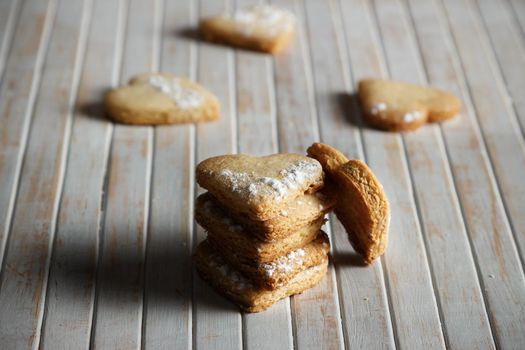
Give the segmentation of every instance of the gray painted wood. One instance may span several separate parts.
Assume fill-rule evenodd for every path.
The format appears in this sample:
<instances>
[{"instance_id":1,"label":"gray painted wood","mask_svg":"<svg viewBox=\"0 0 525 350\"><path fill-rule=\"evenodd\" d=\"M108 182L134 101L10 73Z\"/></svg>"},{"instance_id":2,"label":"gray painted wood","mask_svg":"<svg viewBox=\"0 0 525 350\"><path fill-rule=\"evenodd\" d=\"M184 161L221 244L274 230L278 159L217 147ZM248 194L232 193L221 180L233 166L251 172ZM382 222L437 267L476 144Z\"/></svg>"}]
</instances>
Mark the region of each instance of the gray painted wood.
<instances>
[{"instance_id":1,"label":"gray painted wood","mask_svg":"<svg viewBox=\"0 0 525 350\"><path fill-rule=\"evenodd\" d=\"M13 222L4 263L0 294L0 336L2 347L11 349L30 348L37 348L39 343L46 291L50 255L54 237L57 212L62 186L63 175L68 147L71 126L72 106L75 96L82 59L84 40L89 12L85 8L85 2L81 0L60 3L57 9L57 13L44 63L41 84L47 88L40 90L36 98L29 140L20 179L17 200L13 213Z\"/></svg>"},{"instance_id":2,"label":"gray painted wood","mask_svg":"<svg viewBox=\"0 0 525 350\"><path fill-rule=\"evenodd\" d=\"M10 0L8 1L3 1L0 5L0 32L2 35L0 38L0 76L2 76L4 71L6 60L7 55L10 47L12 43L12 39L14 27L19 17L20 0Z\"/></svg>"},{"instance_id":3,"label":"gray painted wood","mask_svg":"<svg viewBox=\"0 0 525 350\"><path fill-rule=\"evenodd\" d=\"M150 179L151 173L153 131L151 127L139 126L115 125L109 161L106 207L98 271L97 295L91 347L98 349L110 348L119 349L137 349L141 347L142 333L144 270L144 261L148 223ZM154 42L156 33L157 3L136 0L128 3L128 14L122 58L122 75L119 84L125 84L135 74L155 69L157 51Z\"/></svg>"},{"instance_id":4,"label":"gray painted wood","mask_svg":"<svg viewBox=\"0 0 525 350\"><path fill-rule=\"evenodd\" d=\"M199 42L197 80L208 88L218 97L221 104L221 119L217 122L196 125L196 161L198 162L212 156L236 152L237 148L234 67L234 53L232 49L225 46ZM194 332L193 344L195 348L204 349L242 349L242 319L237 307L218 294L195 273L193 286L194 290L193 328ZM217 14L227 10L230 4L224 1L208 0L203 0L199 2L200 18ZM194 243L196 244L205 238L205 231L197 225L194 234Z\"/></svg>"},{"instance_id":5,"label":"gray painted wood","mask_svg":"<svg viewBox=\"0 0 525 350\"><path fill-rule=\"evenodd\" d=\"M484 305L480 286L454 186L440 130L438 125L427 125L417 132L404 134L404 140L425 238L434 280L434 286L441 311L442 325L448 346L454 348L494 348L489 322ZM384 45L389 70L392 78L408 81L418 84L425 84L422 64L419 60L414 35L410 30L408 14L400 2L376 1L376 11ZM462 328L469 321L469 335Z\"/></svg>"},{"instance_id":6,"label":"gray painted wood","mask_svg":"<svg viewBox=\"0 0 525 350\"><path fill-rule=\"evenodd\" d=\"M275 71L274 75L276 90L277 120L280 152L284 152L304 154L308 146L319 139L318 119L316 113L308 44L306 40L306 27L304 21L304 8L301 2L284 0L271 3L286 8L297 15L298 20L296 24L296 32L286 52L275 57L274 67ZM319 347L325 349L342 348L344 344L340 316L338 293L334 279L333 266L330 264L329 271L324 279L314 288L292 298L292 315L295 346L301 348Z\"/></svg>"},{"instance_id":7,"label":"gray painted wood","mask_svg":"<svg viewBox=\"0 0 525 350\"><path fill-rule=\"evenodd\" d=\"M389 246L383 260L392 310L390 310L394 324L394 329L398 346L405 348L441 348L445 346L426 254L412 191L412 185L402 138L399 134L381 132L364 127L363 138L368 163L377 175L384 187L390 202L391 214ZM353 10L354 16L344 18L354 85L360 79L367 77L386 77L384 58L381 55L381 44L372 10L367 2L354 1L343 3ZM368 28L367 30L361 29L358 36L359 28ZM413 334L420 335L415 338Z\"/></svg>"},{"instance_id":8,"label":"gray painted wood","mask_svg":"<svg viewBox=\"0 0 525 350\"><path fill-rule=\"evenodd\" d=\"M14 29L13 42L6 59L5 70L0 88L0 115L2 119L0 126L0 133L2 137L2 146L0 152L0 177L2 184L0 191L0 262L3 261L18 184L23 155L26 147L30 121L37 88L40 79L43 57L49 41L49 34L53 19L55 7L54 3L38 2L27 2L21 5L19 20ZM49 12L49 16L45 15Z\"/></svg>"},{"instance_id":9,"label":"gray painted wood","mask_svg":"<svg viewBox=\"0 0 525 350\"><path fill-rule=\"evenodd\" d=\"M145 312L143 320L144 334L143 349L178 349L191 348L192 342L191 313L192 309L191 294L192 271L191 258L192 248L193 210L192 206L194 194L192 185L194 161L194 125L175 125L171 126L160 126L155 129L155 138L151 195L151 209L146 259ZM195 25L196 13L196 5L193 1L183 2L166 1L160 10L163 15L161 26L161 47L159 71L171 72L182 76L194 78L196 63L196 42L181 35Z\"/></svg>"},{"instance_id":10,"label":"gray painted wood","mask_svg":"<svg viewBox=\"0 0 525 350\"><path fill-rule=\"evenodd\" d=\"M523 304L523 275L510 230L484 146L472 103L466 87L461 65L447 23L445 9L438 3L428 2L424 8L416 6L415 2L411 2L411 8L418 14L413 18L427 18L427 21L415 21L422 57L429 80L434 85L452 92L462 99L465 108L460 118L443 124L443 133L462 210L463 217L467 228L488 312L497 345L511 347L521 342L516 326L523 323L522 315L512 305ZM435 47L443 47L448 49L436 53Z\"/></svg>"},{"instance_id":11,"label":"gray painted wood","mask_svg":"<svg viewBox=\"0 0 525 350\"><path fill-rule=\"evenodd\" d=\"M78 97L76 102L68 161L62 197L59 207L56 236L49 277L46 312L42 334L41 349L56 349L89 348L91 331L95 290L96 268L98 260L102 214L103 190L112 131L111 123L104 117L104 111L100 103L107 88L115 85L119 70L115 63L115 58L120 55L119 30L122 21L115 21L115 16L122 8L117 0L96 0L93 5L93 10L89 33L85 60L79 85Z\"/></svg>"},{"instance_id":12,"label":"gray painted wood","mask_svg":"<svg viewBox=\"0 0 525 350\"><path fill-rule=\"evenodd\" d=\"M525 88L525 71L518 68L525 66L525 41L521 40L519 30L513 23L509 9L503 6L499 1L478 1L479 10L485 25L483 34L491 39L492 50L498 60L498 69L504 78L506 89L501 86L503 98L515 112L521 125L522 136L525 137L525 96L523 92ZM503 191L507 211L523 262L525 250L525 218L522 214L525 210L525 202L523 198L525 191L523 185L510 191Z\"/></svg>"},{"instance_id":13,"label":"gray painted wood","mask_svg":"<svg viewBox=\"0 0 525 350\"><path fill-rule=\"evenodd\" d=\"M348 59L342 29L342 23L339 4L334 1L323 2L311 0L305 2L311 57L317 111L319 122L321 140L341 150L350 158L364 159L359 128L351 110ZM381 264L374 264L367 268L360 266L360 259L349 243L346 232L340 223L335 218L331 221L333 256L339 289L346 348L394 348L394 342ZM328 37L336 38L334 40L324 40ZM367 336L368 332L375 335L373 337Z\"/></svg>"}]
</instances>

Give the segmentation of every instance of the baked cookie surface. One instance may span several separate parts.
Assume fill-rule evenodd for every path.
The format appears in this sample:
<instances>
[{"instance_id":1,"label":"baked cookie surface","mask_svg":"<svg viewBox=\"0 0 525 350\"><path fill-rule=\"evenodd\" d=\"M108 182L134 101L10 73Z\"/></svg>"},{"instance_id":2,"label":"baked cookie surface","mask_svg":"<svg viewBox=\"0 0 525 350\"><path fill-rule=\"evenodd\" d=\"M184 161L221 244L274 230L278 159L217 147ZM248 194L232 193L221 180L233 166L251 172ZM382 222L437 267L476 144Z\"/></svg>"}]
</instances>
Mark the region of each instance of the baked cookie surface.
<instances>
[{"instance_id":1,"label":"baked cookie surface","mask_svg":"<svg viewBox=\"0 0 525 350\"><path fill-rule=\"evenodd\" d=\"M287 236L281 239L270 242L266 242L261 240L254 234L237 223L214 201L210 195L204 195L198 196L195 206L195 219L208 233L208 237L223 251L238 255L240 259L252 261L258 263L269 262L292 251L302 247L314 240L318 235L321 228L325 221L323 217L317 219L303 227L298 227Z\"/></svg>"},{"instance_id":2,"label":"baked cookie surface","mask_svg":"<svg viewBox=\"0 0 525 350\"><path fill-rule=\"evenodd\" d=\"M332 194L336 197L335 214L347 231L349 239L355 250L363 256L365 262L369 264L376 258L384 253L388 240L388 231L390 219L390 210L388 200L382 186L368 166L359 160L348 160L341 152L325 144L315 143L308 148L308 154L320 161L336 189Z\"/></svg>"},{"instance_id":3,"label":"baked cookie surface","mask_svg":"<svg viewBox=\"0 0 525 350\"><path fill-rule=\"evenodd\" d=\"M312 158L296 154L277 154L261 157L240 154L213 157L205 160L198 164L196 171L196 178L199 185L206 189L225 207L237 213L247 215L251 220L264 221L278 216L287 210L290 203L307 192L314 192L323 185L323 171L319 162Z\"/></svg>"},{"instance_id":4,"label":"baked cookie surface","mask_svg":"<svg viewBox=\"0 0 525 350\"><path fill-rule=\"evenodd\" d=\"M127 124L150 125L205 122L220 119L220 109L218 100L213 94L199 84L185 78L178 77L169 73L145 73L136 76L130 80L128 85L109 91L105 97L105 105L106 111L110 118L117 122Z\"/></svg>"},{"instance_id":5,"label":"baked cookie surface","mask_svg":"<svg viewBox=\"0 0 525 350\"><path fill-rule=\"evenodd\" d=\"M211 200L237 224L241 226L263 242L273 242L285 239L295 232L299 228L313 224L316 221L323 218L325 214L332 210L335 204L334 198L318 191L314 193L300 196L289 202L288 207L280 211L277 216L264 221L254 221L244 214L238 213L216 201L211 194L207 193L203 194L197 198L196 204L196 208L200 206L205 200Z\"/></svg>"},{"instance_id":6,"label":"baked cookie surface","mask_svg":"<svg viewBox=\"0 0 525 350\"><path fill-rule=\"evenodd\" d=\"M226 14L202 19L199 26L204 39L214 42L219 42L254 50L272 53L276 53L283 49L289 41L293 33L295 24L295 17L291 12L272 5L258 5L239 10L230 15Z\"/></svg>"},{"instance_id":7,"label":"baked cookie surface","mask_svg":"<svg viewBox=\"0 0 525 350\"><path fill-rule=\"evenodd\" d=\"M452 118L459 113L461 104L458 98L448 92L418 85L397 81L373 79L360 80L358 87L358 94L364 117L369 124L377 128L390 131L405 131L414 130L428 122L440 122Z\"/></svg>"},{"instance_id":8,"label":"baked cookie surface","mask_svg":"<svg viewBox=\"0 0 525 350\"><path fill-rule=\"evenodd\" d=\"M252 260L246 259L236 254L231 248L231 246L221 244L222 242L213 240L215 238L209 235L207 239L214 248L229 264L255 284L273 290L278 288L286 284L296 275L302 271L316 265L328 259L328 255L330 248L328 237L324 232L320 231L316 239L301 248L292 251L269 262L258 263Z\"/></svg>"},{"instance_id":9,"label":"baked cookie surface","mask_svg":"<svg viewBox=\"0 0 525 350\"><path fill-rule=\"evenodd\" d=\"M279 300L292 295L301 293L306 290L318 284L327 272L328 261L327 259L317 265L313 266L298 273L284 285L274 290L271 290L255 285L227 263L213 248L206 239L198 246L194 255L194 260L196 268L203 279L209 282L216 291L222 294L240 306L241 309L247 312L260 312L270 307Z\"/></svg>"}]
</instances>

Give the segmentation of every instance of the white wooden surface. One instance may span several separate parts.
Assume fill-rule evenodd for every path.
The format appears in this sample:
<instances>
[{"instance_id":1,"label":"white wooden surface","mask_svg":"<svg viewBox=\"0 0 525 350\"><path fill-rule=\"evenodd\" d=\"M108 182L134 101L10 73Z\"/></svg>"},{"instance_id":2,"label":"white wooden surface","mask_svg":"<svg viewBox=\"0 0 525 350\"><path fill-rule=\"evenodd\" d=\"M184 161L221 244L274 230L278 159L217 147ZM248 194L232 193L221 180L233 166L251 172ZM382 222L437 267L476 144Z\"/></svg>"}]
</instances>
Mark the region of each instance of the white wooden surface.
<instances>
[{"instance_id":1,"label":"white wooden surface","mask_svg":"<svg viewBox=\"0 0 525 350\"><path fill-rule=\"evenodd\" d=\"M384 348L525 349L525 140L525 15L523 1L515 0L201 0L179 1L153 0L8 0L0 2L0 296L0 349L139 349L257 349ZM193 183L195 163L210 156L235 152L266 154L277 152L303 152L316 139L334 145L351 157L366 160L384 184L393 210L388 252L370 267L361 267L341 225L334 219L325 227L332 240L332 263L325 279L309 292L282 301L266 312L246 315L216 293L192 271L191 252L205 234L192 220L194 196L202 191ZM126 82L132 74L150 70L165 70L196 79L216 94L221 102L222 120L211 124L146 127L115 126L104 117L101 99L107 89ZM375 131L364 126L354 94L357 81L364 77L389 77L440 87L459 95L464 107L459 118L403 135ZM202 42L194 35L198 18L260 2L272 2L297 14L299 27L288 49L277 57Z\"/></svg>"}]
</instances>

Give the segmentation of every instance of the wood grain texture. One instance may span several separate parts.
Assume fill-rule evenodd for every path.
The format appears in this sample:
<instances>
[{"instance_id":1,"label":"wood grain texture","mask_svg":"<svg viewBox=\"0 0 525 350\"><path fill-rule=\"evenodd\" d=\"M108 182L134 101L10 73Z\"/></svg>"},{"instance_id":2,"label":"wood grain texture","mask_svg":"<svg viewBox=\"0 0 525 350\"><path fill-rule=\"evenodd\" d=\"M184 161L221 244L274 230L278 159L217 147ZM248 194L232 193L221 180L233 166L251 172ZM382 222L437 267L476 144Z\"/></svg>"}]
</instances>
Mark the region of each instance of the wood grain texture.
<instances>
[{"instance_id":1,"label":"wood grain texture","mask_svg":"<svg viewBox=\"0 0 525 350\"><path fill-rule=\"evenodd\" d=\"M467 83L484 139L507 211L516 236L520 236L520 244L523 240L523 218L515 218L523 207L523 197L525 193L525 184L521 175L525 173L525 142L517 123L514 111L508 103L507 94L493 54L490 50L489 40L482 35L480 19L475 14L471 4L463 1L451 2L444 2L452 33L466 78ZM473 48L482 48L481 52L473 53ZM458 12L463 13L460 20ZM521 256L522 262L525 257Z\"/></svg>"},{"instance_id":2,"label":"wood grain texture","mask_svg":"<svg viewBox=\"0 0 525 350\"><path fill-rule=\"evenodd\" d=\"M491 41L493 51L498 61L498 69L503 76L507 88L502 88L502 98L509 104L511 112L515 112L521 125L521 133L525 138L525 93L525 70L518 68L525 66L525 41L520 37L519 29L512 25L513 23L509 9L500 2L483 0L478 2L479 9L485 25L483 32ZM525 251L525 218L523 214L525 210L525 202L522 198L525 194L525 188L522 183L521 187L513 188L511 192L503 190L506 207L523 262Z\"/></svg>"},{"instance_id":3,"label":"wood grain texture","mask_svg":"<svg viewBox=\"0 0 525 350\"><path fill-rule=\"evenodd\" d=\"M342 29L341 9L338 3L334 1L321 2L314 0L307 0L306 5L306 18L308 26L308 38L312 60L313 79L321 140L344 152L350 158L364 159L357 119L350 120L353 115L350 110L351 106L350 76L347 65L348 59ZM349 243L346 231L335 218L331 221L333 256L338 281L346 348L395 348L382 268L381 264L374 264L366 268L360 267L359 258ZM334 38L334 40L324 40L328 37ZM373 338L366 335L374 334Z\"/></svg>"},{"instance_id":4,"label":"wood grain texture","mask_svg":"<svg viewBox=\"0 0 525 350\"><path fill-rule=\"evenodd\" d=\"M8 53L5 66L5 73L1 81L0 92L0 114L1 118L0 131L2 146L0 150L0 178L2 182L0 189L0 262L3 261L18 185L19 175L26 146L30 122L32 117L32 111L37 89L40 79L43 57L49 41L49 33L53 22L55 8L54 3L44 2L27 2L21 5L19 19L13 33L13 44Z\"/></svg>"},{"instance_id":5,"label":"wood grain texture","mask_svg":"<svg viewBox=\"0 0 525 350\"><path fill-rule=\"evenodd\" d=\"M297 16L296 30L294 36L285 52L275 57L275 75L278 135L279 135L280 152L305 154L307 147L319 139L319 131L316 116L312 82L312 75L309 63L309 48L306 39L306 27L304 21L304 8L300 2L294 1L272 1L273 4L286 8ZM343 347L344 342L340 320L340 313L338 293L334 278L333 266L330 264L328 273L318 285L302 294L292 297L292 317L294 329L294 345L299 348L319 347L325 349L337 349Z\"/></svg>"},{"instance_id":6,"label":"wood grain texture","mask_svg":"<svg viewBox=\"0 0 525 350\"><path fill-rule=\"evenodd\" d=\"M56 349L89 348L93 313L96 271L102 214L103 190L112 129L111 123L104 117L104 111L100 103L107 88L115 85L119 70L115 63L115 56L119 55L118 28L122 21L115 21L115 16L122 8L117 0L96 0L93 5L92 19L90 25L84 65L79 85L79 91L76 103L68 162L58 217L55 243L50 268L45 319L42 333L41 348L48 349Z\"/></svg>"},{"instance_id":7,"label":"wood grain texture","mask_svg":"<svg viewBox=\"0 0 525 350\"><path fill-rule=\"evenodd\" d=\"M7 55L12 42L12 38L14 27L19 17L20 0L8 0L0 3L0 32L2 35L0 38L0 77L3 76L6 60Z\"/></svg>"},{"instance_id":8,"label":"wood grain texture","mask_svg":"<svg viewBox=\"0 0 525 350\"><path fill-rule=\"evenodd\" d=\"M146 259L144 332L143 347L147 349L178 349L191 348L192 343L191 316L191 298L192 264L191 266L193 215L192 201L194 194L193 190L194 144L194 125L167 125L155 127L155 138L151 195L151 209ZM196 43L181 35L195 24L195 2L178 2L166 1L160 10L163 15L161 31L161 49L159 70L169 72L194 79L196 62Z\"/></svg>"},{"instance_id":9,"label":"wood grain texture","mask_svg":"<svg viewBox=\"0 0 525 350\"><path fill-rule=\"evenodd\" d=\"M0 339L3 347L12 349L27 348L36 348L39 343L44 306L51 249L55 232L57 210L62 186L63 174L68 147L72 112L72 103L75 97L80 65L83 57L84 34L89 11L85 11L85 1L80 0L59 3L57 14L44 63L41 84L46 87L40 90L36 98L32 126L23 168L21 175L17 201L14 209L12 226L1 283L0 304L2 311L0 315Z\"/></svg>"},{"instance_id":10,"label":"wood grain texture","mask_svg":"<svg viewBox=\"0 0 525 350\"><path fill-rule=\"evenodd\" d=\"M403 135L414 187L434 280L447 346L454 348L490 348L494 346L489 323L484 305L477 274L464 225L440 130L438 125L426 125L416 132ZM409 26L410 20L400 1L376 1L375 6L389 69L392 78L419 84L425 84L422 64L418 59L414 38ZM461 329L468 319L469 325L469 335ZM442 209L435 210L436 206Z\"/></svg>"},{"instance_id":11,"label":"wood grain texture","mask_svg":"<svg viewBox=\"0 0 525 350\"><path fill-rule=\"evenodd\" d=\"M199 47L197 78L199 82L212 91L218 98L221 104L221 119L215 122L197 125L196 154L196 161L198 162L212 156L237 152L235 91L234 70L234 53L232 49L226 46L200 42ZM193 344L195 348L212 349L242 349L242 321L238 307L218 294L195 273L194 282L194 295L193 324L194 334ZM201 0L199 4L200 18L222 13L228 9L230 4L224 1L208 0ZM205 231L197 225L193 236L195 244L199 242L205 238Z\"/></svg>"},{"instance_id":12,"label":"wood grain texture","mask_svg":"<svg viewBox=\"0 0 525 350\"><path fill-rule=\"evenodd\" d=\"M277 130L275 120L275 89L273 77L273 63L270 56L238 49L236 53L236 83L238 134L238 149L239 153L258 155L265 155L277 153L278 149ZM290 298L286 298L262 313L243 315L243 344L246 349L291 349L293 345L292 323L290 309ZM236 2L237 10L258 4L257 0L240 0Z\"/></svg>"},{"instance_id":13,"label":"wood grain texture","mask_svg":"<svg viewBox=\"0 0 525 350\"><path fill-rule=\"evenodd\" d=\"M444 341L424 245L419 224L412 191L412 186L402 138L399 134L381 132L366 128L363 131L363 139L368 163L381 181L389 198L391 213L389 247L383 259L392 309L391 310L398 347L409 348L444 348ZM380 42L376 31L376 23L368 3L359 1L343 2L347 6L345 13L352 9L353 15L345 18L345 30L354 82L366 77L385 77L384 61L380 54ZM419 334L415 338L412 334Z\"/></svg>"},{"instance_id":14,"label":"wood grain texture","mask_svg":"<svg viewBox=\"0 0 525 350\"><path fill-rule=\"evenodd\" d=\"M108 348L121 349L141 348L142 335L144 258L148 223L150 178L151 174L152 128L144 126L115 125L108 169L107 201L98 271L96 310L93 328L92 347L98 349ZM155 37L157 2L145 2L137 0L129 2L128 15L123 52L121 85L126 84L130 77L138 73L155 69Z\"/></svg>"},{"instance_id":15,"label":"wood grain texture","mask_svg":"<svg viewBox=\"0 0 525 350\"><path fill-rule=\"evenodd\" d=\"M482 289L486 300L488 315L493 329L496 345L511 347L522 342L516 324L523 324L522 316L512 305L523 304L523 275L510 230L493 176L469 95L462 75L458 57L448 29L445 10L439 3L428 1L424 6L419 2L411 1L410 6L412 10L416 32L419 38L420 50L429 80L433 85L447 90L457 95L465 103L465 108L460 118L443 125L443 133L462 210L463 217L466 225L477 266ZM442 47L447 49L436 52L435 47ZM417 20L423 18L427 20Z\"/></svg>"}]
</instances>

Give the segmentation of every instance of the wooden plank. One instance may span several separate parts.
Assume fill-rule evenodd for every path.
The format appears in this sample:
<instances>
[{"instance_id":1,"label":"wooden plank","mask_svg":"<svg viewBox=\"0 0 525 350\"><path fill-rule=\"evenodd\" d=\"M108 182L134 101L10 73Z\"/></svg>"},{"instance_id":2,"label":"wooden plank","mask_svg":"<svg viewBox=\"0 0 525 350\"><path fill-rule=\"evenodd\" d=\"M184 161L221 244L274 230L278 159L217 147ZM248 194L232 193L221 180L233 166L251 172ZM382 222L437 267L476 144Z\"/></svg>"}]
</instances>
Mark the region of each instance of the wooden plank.
<instances>
[{"instance_id":1,"label":"wooden plank","mask_svg":"<svg viewBox=\"0 0 525 350\"><path fill-rule=\"evenodd\" d=\"M523 94L525 86L525 42L519 37L519 29L512 25L511 15L499 1L478 1L478 8L485 24L484 32L491 40L492 47L499 64L499 71L503 76L507 88L501 87L503 97L516 114L521 125L522 136L525 137L525 94ZM525 251L525 218L523 214L525 210L525 202L522 197L525 193L525 182L522 177L518 176L521 180L521 186L510 191L504 192L504 197L506 208L523 262ZM525 151L525 144L521 142L522 147Z\"/></svg>"},{"instance_id":2,"label":"wooden plank","mask_svg":"<svg viewBox=\"0 0 525 350\"><path fill-rule=\"evenodd\" d=\"M153 131L151 127L139 126L115 125L109 163L109 173L107 195L107 201L100 260L98 268L97 296L91 347L98 348L132 349L141 347L143 307L143 269L148 221L152 141ZM130 1L123 53L121 84L126 84L130 77L136 74L154 69L156 64L154 39L156 32L156 21L159 17L156 2Z\"/></svg>"},{"instance_id":3,"label":"wooden plank","mask_svg":"<svg viewBox=\"0 0 525 350\"><path fill-rule=\"evenodd\" d=\"M306 150L314 141L319 140L319 131L316 116L312 82L312 73L309 68L309 49L306 39L306 33L304 19L304 7L301 2L284 0L272 2L281 7L286 8L297 15L297 27L294 37L286 51L274 58L278 132L280 148L280 152L290 152L304 154ZM292 315L294 335L294 345L299 348L317 347L322 348L342 348L344 343L340 318L340 311L335 277L332 264L327 275L318 285L302 294L292 297Z\"/></svg>"},{"instance_id":4,"label":"wooden plank","mask_svg":"<svg viewBox=\"0 0 525 350\"><path fill-rule=\"evenodd\" d=\"M237 150L236 133L237 125L234 98L235 85L234 78L234 53L232 49L225 46L200 42L199 47L198 67L197 76L199 81L216 95L221 103L221 120L211 123L197 125L196 163L212 156L233 153ZM242 349L242 324L241 315L236 306L212 290L210 286L203 281L195 274L194 283L193 306L193 325L194 335L193 344L195 348L212 349ZM213 0L201 0L199 17L205 17L219 14L228 10L226 2ZM205 238L205 231L197 225L194 235L194 243L196 244Z\"/></svg>"},{"instance_id":5,"label":"wooden plank","mask_svg":"<svg viewBox=\"0 0 525 350\"><path fill-rule=\"evenodd\" d=\"M276 153L278 148L276 123L275 122L275 90L273 78L273 67L271 56L243 50L236 50L236 83L238 123L238 142L239 152L256 155L266 155ZM288 298L279 302L268 310L261 313L243 315L243 339L244 347L254 349L289 349L293 347L291 315L290 310L290 299ZM236 2L237 8L244 8L258 3L257 0L244 1Z\"/></svg>"},{"instance_id":6,"label":"wooden plank","mask_svg":"<svg viewBox=\"0 0 525 350\"><path fill-rule=\"evenodd\" d=\"M29 140L17 199L14 210L11 234L5 259L5 267L2 275L0 295L0 341L3 347L14 349L25 348L36 348L39 342L51 250L55 231L55 224L60 196L71 127L72 107L78 83L89 14L86 10L84 0L61 2L57 9L57 13L42 74L42 85L46 87L39 91L35 105L32 127L32 136Z\"/></svg>"},{"instance_id":7,"label":"wooden plank","mask_svg":"<svg viewBox=\"0 0 525 350\"><path fill-rule=\"evenodd\" d=\"M389 198L392 214L390 229L389 247L383 259L386 275L397 345L402 348L444 348L444 342L426 254L413 196L412 187L403 141L400 135L395 133L386 133L366 128L363 131L363 139L368 162L381 181ZM341 2L346 35L354 81L367 77L385 77L384 63L379 54L380 47L375 29L378 25L371 16L369 5L366 1Z\"/></svg>"},{"instance_id":8,"label":"wooden plank","mask_svg":"<svg viewBox=\"0 0 525 350\"><path fill-rule=\"evenodd\" d=\"M447 346L454 348L494 348L493 341L473 258L452 179L439 125L428 125L415 132L403 135L423 228L438 300ZM375 6L381 31L391 78L420 84L425 83L422 64L418 59L413 34L410 29L406 11L398 1L377 1ZM469 332L464 332L463 327L467 319L469 323Z\"/></svg>"},{"instance_id":9,"label":"wooden plank","mask_svg":"<svg viewBox=\"0 0 525 350\"><path fill-rule=\"evenodd\" d=\"M308 24L308 35L311 51L317 112L320 117L320 126L321 140L331 144L352 158L364 159L358 120L348 120L351 116L349 97L349 75L347 64L348 60L343 35L339 4L333 1L322 2L314 0L307 0L306 5L306 17ZM331 221L332 234L333 258L338 279L343 324L347 348L395 348L382 267L381 264L374 264L367 268L356 268L356 263L359 259L348 241L346 232L340 223L335 219ZM375 334L372 338L369 334Z\"/></svg>"},{"instance_id":10,"label":"wooden plank","mask_svg":"<svg viewBox=\"0 0 525 350\"><path fill-rule=\"evenodd\" d=\"M521 216L524 206L522 198L525 194L525 183L521 174L525 174L525 142L516 120L516 116L508 101L507 94L497 68L496 60L490 51L488 39L480 33L481 25L480 20L474 15L472 5L463 1L456 2L444 2L451 29L466 78L469 90L482 132L483 138L488 151L508 216L521 252L524 253L525 233L525 221ZM482 52L472 52L479 48L483 48ZM458 15L458 11L462 13L461 20ZM520 259L524 264L524 255Z\"/></svg>"},{"instance_id":11,"label":"wooden plank","mask_svg":"<svg viewBox=\"0 0 525 350\"><path fill-rule=\"evenodd\" d=\"M57 224L56 236L49 276L46 311L42 335L41 348L56 349L88 348L90 341L95 289L95 279L99 245L100 225L102 218L103 189L112 131L112 126L104 117L104 111L100 103L107 88L116 84L119 71L114 59L119 57L120 42L118 28L122 29L122 7L118 0L96 0L94 4L84 67L80 81L67 167Z\"/></svg>"},{"instance_id":12,"label":"wooden plank","mask_svg":"<svg viewBox=\"0 0 525 350\"><path fill-rule=\"evenodd\" d=\"M0 3L0 33L4 33L0 38L0 78L3 74L4 70L7 56L11 43L14 27L17 21L19 12L20 2L19 0L8 0Z\"/></svg>"},{"instance_id":13,"label":"wooden plank","mask_svg":"<svg viewBox=\"0 0 525 350\"><path fill-rule=\"evenodd\" d=\"M14 30L12 46L6 60L5 71L0 88L0 135L2 135L2 147L0 147L0 178L2 182L0 189L0 263L3 260L18 184L23 155L26 147L27 138L37 87L39 83L43 58L48 42L50 30L54 16L53 3L43 2L27 2L21 5L19 20Z\"/></svg>"},{"instance_id":14,"label":"wooden plank","mask_svg":"<svg viewBox=\"0 0 525 350\"><path fill-rule=\"evenodd\" d=\"M143 347L149 349L179 349L190 348L192 344L191 315L192 304L191 300L192 264L191 266L193 215L194 141L195 129L193 125L174 125L172 126L160 126L155 129L155 135L150 223L146 257L144 334ZM163 16L160 62L160 70L195 78L196 56L196 43L181 34L195 25L196 6L194 2L177 2L167 1L160 10Z\"/></svg>"},{"instance_id":15,"label":"wooden plank","mask_svg":"<svg viewBox=\"0 0 525 350\"><path fill-rule=\"evenodd\" d=\"M443 7L431 1L411 1L410 4L421 53L429 80L433 86L445 89L457 95L464 102L465 108L460 118L442 125L445 142L471 245L478 270L478 275L485 298L488 313L497 346L504 348L512 348L523 342L523 333L517 325L524 324L523 315L516 306L524 303L525 295L523 273L502 204L475 116L458 60L457 52L452 45L452 38L446 26L446 16ZM435 47L442 47L448 49L435 51Z\"/></svg>"},{"instance_id":16,"label":"wooden plank","mask_svg":"<svg viewBox=\"0 0 525 350\"><path fill-rule=\"evenodd\" d=\"M522 40L525 40L525 3L521 0L508 0L508 1L512 7L513 11L512 11L521 29L522 36Z\"/></svg>"}]
</instances>

